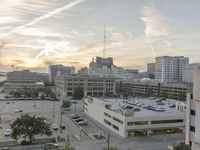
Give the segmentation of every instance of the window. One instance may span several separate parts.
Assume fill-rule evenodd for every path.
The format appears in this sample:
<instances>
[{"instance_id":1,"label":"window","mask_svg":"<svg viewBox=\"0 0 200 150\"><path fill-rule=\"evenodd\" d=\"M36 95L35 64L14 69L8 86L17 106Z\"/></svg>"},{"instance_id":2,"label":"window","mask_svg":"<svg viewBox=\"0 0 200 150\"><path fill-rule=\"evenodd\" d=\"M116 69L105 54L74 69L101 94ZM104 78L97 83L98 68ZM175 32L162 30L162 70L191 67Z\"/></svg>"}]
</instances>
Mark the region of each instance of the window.
<instances>
[{"instance_id":1,"label":"window","mask_svg":"<svg viewBox=\"0 0 200 150\"><path fill-rule=\"evenodd\" d=\"M115 125L113 125L113 128L117 130L118 131L119 131L119 127Z\"/></svg>"},{"instance_id":2,"label":"window","mask_svg":"<svg viewBox=\"0 0 200 150\"><path fill-rule=\"evenodd\" d=\"M152 121L151 124L159 124L172 123L182 123L184 121L180 119L178 120L164 120Z\"/></svg>"},{"instance_id":3,"label":"window","mask_svg":"<svg viewBox=\"0 0 200 150\"><path fill-rule=\"evenodd\" d=\"M190 111L191 115L195 116L196 114L195 110L191 110L191 113Z\"/></svg>"},{"instance_id":4,"label":"window","mask_svg":"<svg viewBox=\"0 0 200 150\"><path fill-rule=\"evenodd\" d=\"M67 92L67 96L72 96L72 92Z\"/></svg>"},{"instance_id":5,"label":"window","mask_svg":"<svg viewBox=\"0 0 200 150\"><path fill-rule=\"evenodd\" d=\"M147 125L148 123L148 121L139 121L135 122L128 122L127 124L128 126L139 125Z\"/></svg>"},{"instance_id":6,"label":"window","mask_svg":"<svg viewBox=\"0 0 200 150\"><path fill-rule=\"evenodd\" d=\"M104 118L104 122L108 125L111 126L111 123L105 119Z\"/></svg>"},{"instance_id":7,"label":"window","mask_svg":"<svg viewBox=\"0 0 200 150\"><path fill-rule=\"evenodd\" d=\"M194 126L190 126L190 131L196 132L195 131L195 127Z\"/></svg>"},{"instance_id":8,"label":"window","mask_svg":"<svg viewBox=\"0 0 200 150\"><path fill-rule=\"evenodd\" d=\"M121 124L124 124L122 123L124 122L119 119L115 117L113 117L113 120Z\"/></svg>"},{"instance_id":9,"label":"window","mask_svg":"<svg viewBox=\"0 0 200 150\"><path fill-rule=\"evenodd\" d=\"M109 113L104 112L104 115L110 118L111 118L111 115L107 114Z\"/></svg>"}]
</instances>

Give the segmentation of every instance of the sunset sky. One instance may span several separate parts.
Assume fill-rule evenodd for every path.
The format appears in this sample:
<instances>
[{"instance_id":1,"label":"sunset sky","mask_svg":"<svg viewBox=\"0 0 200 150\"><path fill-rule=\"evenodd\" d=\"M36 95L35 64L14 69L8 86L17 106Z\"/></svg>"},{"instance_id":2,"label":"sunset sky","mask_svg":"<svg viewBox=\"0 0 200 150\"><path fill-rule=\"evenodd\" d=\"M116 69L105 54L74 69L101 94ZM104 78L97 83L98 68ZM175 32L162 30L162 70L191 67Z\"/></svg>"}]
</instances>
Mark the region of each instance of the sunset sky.
<instances>
[{"instance_id":1,"label":"sunset sky","mask_svg":"<svg viewBox=\"0 0 200 150\"><path fill-rule=\"evenodd\" d=\"M94 56L102 56L104 27L106 23L107 29L107 35L105 57L114 57L114 63L118 66L129 68L137 68L145 72L147 62L153 62L156 56L167 55L183 55L189 57L191 63L196 62L200 62L200 1L196 0L191 1L187 0L173 0L169 1L163 0L0 0L0 66L0 71L5 71L11 69L11 65L15 65L17 69L28 68L35 68L35 70L46 71L49 64L62 64L79 68L87 66Z\"/></svg>"}]
</instances>

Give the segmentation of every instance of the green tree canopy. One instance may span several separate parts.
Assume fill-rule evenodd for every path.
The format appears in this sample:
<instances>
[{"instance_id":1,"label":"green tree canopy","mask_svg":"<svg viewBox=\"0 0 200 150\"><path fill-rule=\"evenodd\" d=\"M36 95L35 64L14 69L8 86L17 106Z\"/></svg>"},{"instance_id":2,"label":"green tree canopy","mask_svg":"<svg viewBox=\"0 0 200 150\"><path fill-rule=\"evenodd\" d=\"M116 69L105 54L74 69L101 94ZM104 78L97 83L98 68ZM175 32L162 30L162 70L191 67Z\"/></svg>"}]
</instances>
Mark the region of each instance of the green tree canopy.
<instances>
[{"instance_id":1,"label":"green tree canopy","mask_svg":"<svg viewBox=\"0 0 200 150\"><path fill-rule=\"evenodd\" d=\"M23 115L22 115L16 119L14 123L13 123L11 127L12 127L13 132L12 133L12 137L15 139L24 138L25 141L28 137L30 143L31 143L35 135L45 135L50 136L51 134L50 124L45 122L45 119L47 118L41 117L31 116L27 114Z\"/></svg>"},{"instance_id":2,"label":"green tree canopy","mask_svg":"<svg viewBox=\"0 0 200 150\"><path fill-rule=\"evenodd\" d=\"M110 147L109 150L118 150L118 148ZM108 150L108 148L104 148L101 150Z\"/></svg>"},{"instance_id":3,"label":"green tree canopy","mask_svg":"<svg viewBox=\"0 0 200 150\"><path fill-rule=\"evenodd\" d=\"M188 145L184 145L186 144L182 143L174 147L174 150L191 150L190 146Z\"/></svg>"},{"instance_id":4,"label":"green tree canopy","mask_svg":"<svg viewBox=\"0 0 200 150\"><path fill-rule=\"evenodd\" d=\"M69 108L71 105L70 101L63 101L62 104L62 106L60 107L65 108Z\"/></svg>"},{"instance_id":5,"label":"green tree canopy","mask_svg":"<svg viewBox=\"0 0 200 150\"><path fill-rule=\"evenodd\" d=\"M84 95L84 92L82 87L76 87L74 90L73 94L73 98L76 99L82 99Z\"/></svg>"}]
</instances>

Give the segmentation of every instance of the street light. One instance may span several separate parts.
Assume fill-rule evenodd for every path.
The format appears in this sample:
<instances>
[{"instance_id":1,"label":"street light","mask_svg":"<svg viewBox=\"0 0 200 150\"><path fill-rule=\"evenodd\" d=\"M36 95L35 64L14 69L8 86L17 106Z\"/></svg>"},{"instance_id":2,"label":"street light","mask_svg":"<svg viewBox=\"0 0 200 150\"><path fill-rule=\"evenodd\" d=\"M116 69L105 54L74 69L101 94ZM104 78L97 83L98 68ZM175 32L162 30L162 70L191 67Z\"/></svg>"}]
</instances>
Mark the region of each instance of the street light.
<instances>
[{"instance_id":1,"label":"street light","mask_svg":"<svg viewBox=\"0 0 200 150\"><path fill-rule=\"evenodd\" d=\"M80 140L81 142L81 137L82 127L80 125L79 129L80 127Z\"/></svg>"}]
</instances>

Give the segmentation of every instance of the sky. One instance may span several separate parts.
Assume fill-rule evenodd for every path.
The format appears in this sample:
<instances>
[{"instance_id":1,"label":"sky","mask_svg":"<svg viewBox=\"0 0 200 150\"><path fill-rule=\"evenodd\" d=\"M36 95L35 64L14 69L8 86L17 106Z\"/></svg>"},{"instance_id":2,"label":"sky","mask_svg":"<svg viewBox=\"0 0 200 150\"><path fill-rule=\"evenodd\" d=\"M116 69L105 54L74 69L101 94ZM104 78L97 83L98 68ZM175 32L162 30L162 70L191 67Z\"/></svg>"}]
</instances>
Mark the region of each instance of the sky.
<instances>
[{"instance_id":1,"label":"sky","mask_svg":"<svg viewBox=\"0 0 200 150\"><path fill-rule=\"evenodd\" d=\"M164 55L175 56L181 55L189 57L191 63L195 63L200 62L200 20L199 16L200 12L200 1L196 0L191 1L185 0L93 0L4 0L0 0L0 72L12 70L13 65L16 70L26 69L30 69L43 72L47 71L48 65L53 64L61 64L78 68L87 66L94 57L103 55L104 27L106 23L106 44L105 57L113 57L115 65L126 68L137 68L142 71L146 71L146 63L154 62L155 57Z\"/></svg>"}]
</instances>

